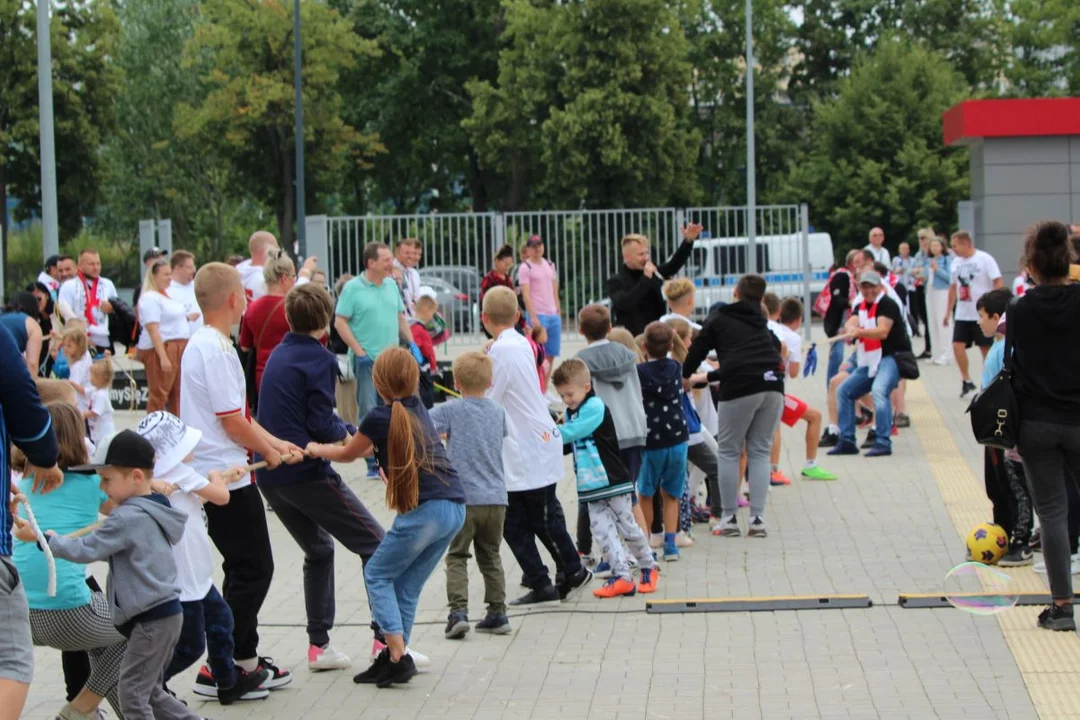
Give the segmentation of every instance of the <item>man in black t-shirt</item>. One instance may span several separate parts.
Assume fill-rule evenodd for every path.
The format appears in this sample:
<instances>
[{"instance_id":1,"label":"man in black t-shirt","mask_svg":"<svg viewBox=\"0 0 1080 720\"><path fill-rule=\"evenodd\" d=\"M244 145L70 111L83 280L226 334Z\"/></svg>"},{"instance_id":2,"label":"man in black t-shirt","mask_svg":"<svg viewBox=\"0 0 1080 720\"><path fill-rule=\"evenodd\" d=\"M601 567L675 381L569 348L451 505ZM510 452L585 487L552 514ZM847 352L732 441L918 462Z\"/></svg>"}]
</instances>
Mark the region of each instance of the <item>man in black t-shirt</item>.
<instances>
[{"instance_id":1,"label":"man in black t-shirt","mask_svg":"<svg viewBox=\"0 0 1080 720\"><path fill-rule=\"evenodd\" d=\"M864 271L859 278L859 287L862 297L844 330L855 339L857 368L838 389L840 439L829 455L855 455L860 453L855 441L856 414L855 401L870 392L875 408L875 443L865 455L871 457L891 455L892 410L890 396L900 381L899 371L895 358L897 352L911 349L901 308L887 296L882 277L876 271Z\"/></svg>"}]
</instances>

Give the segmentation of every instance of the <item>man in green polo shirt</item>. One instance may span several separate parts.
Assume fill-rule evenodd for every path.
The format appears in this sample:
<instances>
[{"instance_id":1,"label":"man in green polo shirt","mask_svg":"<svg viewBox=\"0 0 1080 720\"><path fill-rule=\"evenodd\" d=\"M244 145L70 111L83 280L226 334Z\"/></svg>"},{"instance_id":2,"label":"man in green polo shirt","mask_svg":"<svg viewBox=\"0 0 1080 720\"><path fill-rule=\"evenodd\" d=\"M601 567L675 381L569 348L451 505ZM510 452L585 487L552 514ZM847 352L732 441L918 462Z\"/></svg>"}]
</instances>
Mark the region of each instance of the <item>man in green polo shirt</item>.
<instances>
[{"instance_id":1,"label":"man in green polo shirt","mask_svg":"<svg viewBox=\"0 0 1080 720\"><path fill-rule=\"evenodd\" d=\"M411 333L404 315L404 306L399 287L392 277L393 257L387 245L373 241L365 246L363 256L365 271L345 285L340 295L335 312L335 327L344 343L348 346L354 369L359 413L355 421L357 425L378 402L372 378L372 370L376 357L386 349L399 345L399 337L411 339ZM373 459L368 460L369 477L378 477Z\"/></svg>"}]
</instances>

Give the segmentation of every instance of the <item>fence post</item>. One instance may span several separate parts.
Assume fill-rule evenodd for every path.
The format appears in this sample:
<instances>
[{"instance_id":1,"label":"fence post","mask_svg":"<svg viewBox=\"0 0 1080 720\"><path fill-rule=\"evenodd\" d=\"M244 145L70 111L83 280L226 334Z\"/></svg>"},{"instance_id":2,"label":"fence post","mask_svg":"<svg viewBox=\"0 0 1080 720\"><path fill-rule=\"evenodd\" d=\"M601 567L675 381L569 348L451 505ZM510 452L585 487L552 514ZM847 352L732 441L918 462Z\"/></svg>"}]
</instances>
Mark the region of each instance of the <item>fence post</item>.
<instances>
[{"instance_id":1,"label":"fence post","mask_svg":"<svg viewBox=\"0 0 1080 720\"><path fill-rule=\"evenodd\" d=\"M492 235L494 241L493 254L501 247L505 244L505 216L499 212L491 211L489 215L493 231Z\"/></svg>"},{"instance_id":2,"label":"fence post","mask_svg":"<svg viewBox=\"0 0 1080 720\"><path fill-rule=\"evenodd\" d=\"M809 256L809 237L808 204L800 204L800 222L803 274L804 316L803 320L805 338L809 341L811 336L811 307L812 303L811 292L811 262Z\"/></svg>"},{"instance_id":3,"label":"fence post","mask_svg":"<svg viewBox=\"0 0 1080 720\"><path fill-rule=\"evenodd\" d=\"M143 255L155 245L156 222L153 219L139 220L139 259L137 264L141 264L141 259Z\"/></svg>"},{"instance_id":4,"label":"fence post","mask_svg":"<svg viewBox=\"0 0 1080 720\"><path fill-rule=\"evenodd\" d=\"M317 257L320 268L326 271L328 284L332 287L339 273L337 268L331 266L333 259L329 252L328 233L328 224L326 215L305 216L306 248L309 256Z\"/></svg>"},{"instance_id":5,"label":"fence post","mask_svg":"<svg viewBox=\"0 0 1080 720\"><path fill-rule=\"evenodd\" d=\"M673 213L674 225L672 235L676 248L680 247L679 243L681 242L681 228L686 222L686 213L684 208L676 208ZM659 256L657 259L660 260Z\"/></svg>"}]
</instances>

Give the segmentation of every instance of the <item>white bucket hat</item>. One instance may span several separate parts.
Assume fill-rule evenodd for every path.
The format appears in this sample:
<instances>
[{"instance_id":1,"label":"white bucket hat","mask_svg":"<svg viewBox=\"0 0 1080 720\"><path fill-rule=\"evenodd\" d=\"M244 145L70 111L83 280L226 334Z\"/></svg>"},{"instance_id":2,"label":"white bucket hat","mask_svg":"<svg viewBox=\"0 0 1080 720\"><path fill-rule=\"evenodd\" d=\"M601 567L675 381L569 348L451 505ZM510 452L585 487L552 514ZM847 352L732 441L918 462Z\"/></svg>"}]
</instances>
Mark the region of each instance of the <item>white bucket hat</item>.
<instances>
[{"instance_id":1,"label":"white bucket hat","mask_svg":"<svg viewBox=\"0 0 1080 720\"><path fill-rule=\"evenodd\" d=\"M176 416L164 411L158 411L148 415L139 423L136 432L150 442L156 451L154 475L164 475L174 469L193 451L200 441L202 434L200 430L188 426Z\"/></svg>"}]
</instances>

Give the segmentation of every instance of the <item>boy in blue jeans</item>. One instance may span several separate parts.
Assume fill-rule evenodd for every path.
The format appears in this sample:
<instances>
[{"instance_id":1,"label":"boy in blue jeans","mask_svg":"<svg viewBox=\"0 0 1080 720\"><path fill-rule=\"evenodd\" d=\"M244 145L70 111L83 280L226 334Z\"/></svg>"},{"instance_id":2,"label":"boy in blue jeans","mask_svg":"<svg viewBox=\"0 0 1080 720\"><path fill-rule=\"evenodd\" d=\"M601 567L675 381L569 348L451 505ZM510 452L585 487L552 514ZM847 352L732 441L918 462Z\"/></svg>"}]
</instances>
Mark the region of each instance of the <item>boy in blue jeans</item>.
<instances>
[{"instance_id":1,"label":"boy in blue jeans","mask_svg":"<svg viewBox=\"0 0 1080 720\"><path fill-rule=\"evenodd\" d=\"M663 500L664 540L664 559L670 562L679 560L679 550L674 540L679 527L679 499L682 495L687 478L687 454L689 434L681 402L682 388L682 365L668 356L674 341L674 331L667 325L658 321L649 324L645 330L645 352L647 360L637 366L647 421L646 447L637 481L641 507L647 527L651 526L653 517L652 497L659 491Z\"/></svg>"}]
</instances>

